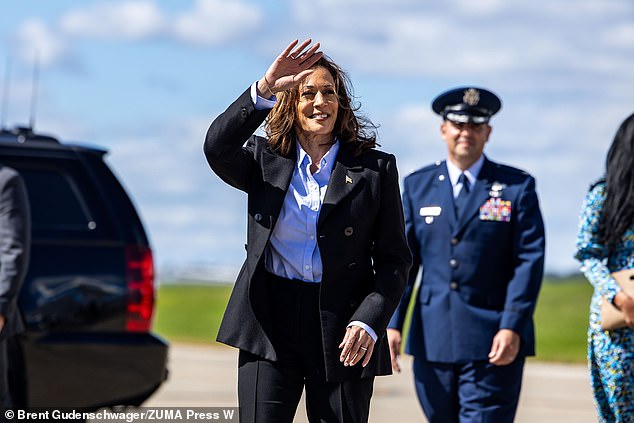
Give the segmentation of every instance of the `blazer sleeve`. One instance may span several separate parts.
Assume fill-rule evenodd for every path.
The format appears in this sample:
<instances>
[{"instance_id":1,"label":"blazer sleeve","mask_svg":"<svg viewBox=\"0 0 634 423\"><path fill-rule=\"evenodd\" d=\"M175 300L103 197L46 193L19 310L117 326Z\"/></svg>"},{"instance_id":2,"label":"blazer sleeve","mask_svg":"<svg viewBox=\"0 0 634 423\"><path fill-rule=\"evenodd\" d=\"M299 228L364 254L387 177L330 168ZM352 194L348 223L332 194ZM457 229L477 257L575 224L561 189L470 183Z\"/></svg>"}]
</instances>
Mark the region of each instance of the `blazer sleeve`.
<instances>
[{"instance_id":1,"label":"blazer sleeve","mask_svg":"<svg viewBox=\"0 0 634 423\"><path fill-rule=\"evenodd\" d=\"M543 276L545 245L545 239L544 226L535 189L535 179L528 176L518 202L517 209L517 228L514 235L514 273L508 285L504 309L500 325L500 329L510 329L518 333L522 333L525 323L531 320L535 307Z\"/></svg>"},{"instance_id":2,"label":"blazer sleeve","mask_svg":"<svg viewBox=\"0 0 634 423\"><path fill-rule=\"evenodd\" d=\"M244 145L253 135L269 113L270 109L256 110L250 95L250 89L248 89L220 115L212 122L207 132L204 144L204 154L212 170L224 181L230 185L243 191L247 191L250 173L256 164L254 158L253 148L254 139L244 147Z\"/></svg>"},{"instance_id":3,"label":"blazer sleeve","mask_svg":"<svg viewBox=\"0 0 634 423\"><path fill-rule=\"evenodd\" d=\"M384 333L388 323L401 298L406 282L407 275L411 265L411 256L405 236L403 211L399 189L397 168L395 158L390 154L381 181L381 202L379 215L375 225L376 234L374 240L373 260L375 275L375 284L373 292L369 293L352 316L351 321L357 320L365 323L372 327L379 336Z\"/></svg>"},{"instance_id":4,"label":"blazer sleeve","mask_svg":"<svg viewBox=\"0 0 634 423\"><path fill-rule=\"evenodd\" d=\"M30 247L30 213L26 188L22 179L17 172L5 168L1 170L4 183L0 183L0 315L7 316L13 303L15 302L28 267L28 263Z\"/></svg>"}]
</instances>

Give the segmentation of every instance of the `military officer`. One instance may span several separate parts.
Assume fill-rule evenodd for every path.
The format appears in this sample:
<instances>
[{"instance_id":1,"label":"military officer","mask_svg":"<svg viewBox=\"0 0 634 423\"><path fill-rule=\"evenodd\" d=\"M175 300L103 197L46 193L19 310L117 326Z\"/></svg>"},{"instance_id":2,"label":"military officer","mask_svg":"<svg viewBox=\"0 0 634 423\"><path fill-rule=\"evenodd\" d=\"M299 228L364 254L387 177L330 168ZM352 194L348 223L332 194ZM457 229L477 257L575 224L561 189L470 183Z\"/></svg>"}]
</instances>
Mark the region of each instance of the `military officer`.
<instances>
[{"instance_id":1,"label":"military officer","mask_svg":"<svg viewBox=\"0 0 634 423\"><path fill-rule=\"evenodd\" d=\"M400 371L398 361L403 325L410 298L415 297L405 352L414 356L413 370L418 399L430 423L473 422L512 423L517 407L525 358L534 354L533 314L543 274L545 240L543 223L533 177L524 171L491 161L483 152L492 130L488 120L501 109L501 101L495 94L482 88L462 87L442 93L432 102L432 109L443 118L439 131L447 146L447 159L416 171L404 179L403 197L408 241L414 260L406 291L389 325L388 334L394 370ZM422 273L419 286L414 285L421 267Z\"/></svg>"}]
</instances>

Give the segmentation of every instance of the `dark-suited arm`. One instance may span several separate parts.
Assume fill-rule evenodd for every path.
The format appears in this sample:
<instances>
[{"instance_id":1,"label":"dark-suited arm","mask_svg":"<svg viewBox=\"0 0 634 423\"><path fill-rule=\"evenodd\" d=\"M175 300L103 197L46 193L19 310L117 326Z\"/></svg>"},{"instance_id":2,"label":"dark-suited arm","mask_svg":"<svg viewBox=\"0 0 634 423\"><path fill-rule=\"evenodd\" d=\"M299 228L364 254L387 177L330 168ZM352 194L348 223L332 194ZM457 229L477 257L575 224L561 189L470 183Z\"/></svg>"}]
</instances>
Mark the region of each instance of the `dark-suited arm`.
<instances>
[{"instance_id":1,"label":"dark-suited arm","mask_svg":"<svg viewBox=\"0 0 634 423\"><path fill-rule=\"evenodd\" d=\"M380 338L385 331L388 323L399 302L406 284L406 280L411 263L411 257L405 236L403 210L401 202L398 180L398 173L394 156L390 155L381 180L381 188L382 196L379 214L375 226L374 248L373 259L375 274L374 290L366 296L357 309L351 319L361 321L371 326Z\"/></svg>"},{"instance_id":2,"label":"dark-suited arm","mask_svg":"<svg viewBox=\"0 0 634 423\"><path fill-rule=\"evenodd\" d=\"M513 276L508 285L504 309L499 329L509 329L521 334L526 324L530 319L534 311L543 276L545 245L544 226L535 189L535 180L531 177L527 181L515 211L517 215L517 229L514 236L514 246L515 268Z\"/></svg>"},{"instance_id":3,"label":"dark-suited arm","mask_svg":"<svg viewBox=\"0 0 634 423\"><path fill-rule=\"evenodd\" d=\"M6 316L11 306L15 302L28 267L30 244L30 213L26 188L22 179L16 172L3 169L3 173L10 173L5 183L0 186L0 315Z\"/></svg>"},{"instance_id":4,"label":"dark-suited arm","mask_svg":"<svg viewBox=\"0 0 634 423\"><path fill-rule=\"evenodd\" d=\"M254 164L253 153L251 149L243 146L259 127L269 113L269 109L263 110L256 110L250 95L250 89L248 89L213 121L208 129L204 145L205 156L211 168L223 181L240 190L247 191L250 172Z\"/></svg>"}]
</instances>

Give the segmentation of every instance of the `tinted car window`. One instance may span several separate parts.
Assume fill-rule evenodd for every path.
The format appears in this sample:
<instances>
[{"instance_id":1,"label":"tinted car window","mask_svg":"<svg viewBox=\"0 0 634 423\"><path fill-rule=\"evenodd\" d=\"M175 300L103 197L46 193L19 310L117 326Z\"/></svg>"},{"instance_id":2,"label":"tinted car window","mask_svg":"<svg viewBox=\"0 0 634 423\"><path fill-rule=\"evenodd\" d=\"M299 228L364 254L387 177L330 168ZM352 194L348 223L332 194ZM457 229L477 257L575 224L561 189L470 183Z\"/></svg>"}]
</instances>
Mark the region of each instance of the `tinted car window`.
<instances>
[{"instance_id":1,"label":"tinted car window","mask_svg":"<svg viewBox=\"0 0 634 423\"><path fill-rule=\"evenodd\" d=\"M97 226L90 216L87 205L83 201L73 180L69 178L67 174L52 170L23 170L22 174L28 189L32 213L32 223L34 231L43 230L88 230Z\"/></svg>"},{"instance_id":2,"label":"tinted car window","mask_svg":"<svg viewBox=\"0 0 634 423\"><path fill-rule=\"evenodd\" d=\"M17 169L23 177L28 191L32 217L32 233L34 240L45 239L68 240L72 239L95 240L111 240L119 238L114 232L114 227L107 211L108 206L100 197L96 191L96 186L90 176L76 160L58 159L47 159L31 158L27 160L17 158L13 160L5 160L4 163Z\"/></svg>"}]
</instances>

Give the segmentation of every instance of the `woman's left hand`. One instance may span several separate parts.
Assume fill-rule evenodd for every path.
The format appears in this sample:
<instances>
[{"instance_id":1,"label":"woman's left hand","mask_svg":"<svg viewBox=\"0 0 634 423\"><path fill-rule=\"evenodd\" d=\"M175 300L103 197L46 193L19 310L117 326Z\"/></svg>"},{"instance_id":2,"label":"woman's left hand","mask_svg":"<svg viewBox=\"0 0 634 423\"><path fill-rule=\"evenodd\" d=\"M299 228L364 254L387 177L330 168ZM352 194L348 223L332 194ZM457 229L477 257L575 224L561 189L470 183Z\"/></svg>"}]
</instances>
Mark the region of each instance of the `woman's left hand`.
<instances>
[{"instance_id":1,"label":"woman's left hand","mask_svg":"<svg viewBox=\"0 0 634 423\"><path fill-rule=\"evenodd\" d=\"M354 366L362 360L362 366L365 367L370 361L373 351L375 343L372 337L362 327L352 325L346 329L346 333L343 340L339 346L339 348L343 348L340 357L340 361L344 363L344 366Z\"/></svg>"}]
</instances>

